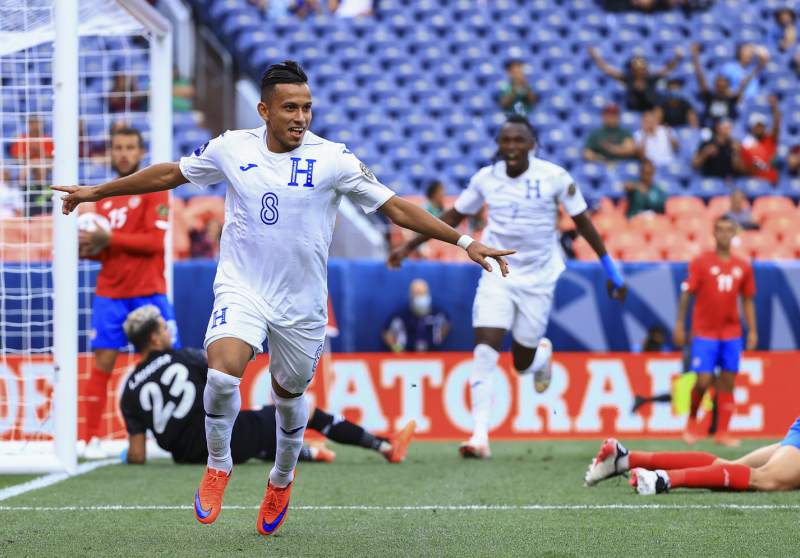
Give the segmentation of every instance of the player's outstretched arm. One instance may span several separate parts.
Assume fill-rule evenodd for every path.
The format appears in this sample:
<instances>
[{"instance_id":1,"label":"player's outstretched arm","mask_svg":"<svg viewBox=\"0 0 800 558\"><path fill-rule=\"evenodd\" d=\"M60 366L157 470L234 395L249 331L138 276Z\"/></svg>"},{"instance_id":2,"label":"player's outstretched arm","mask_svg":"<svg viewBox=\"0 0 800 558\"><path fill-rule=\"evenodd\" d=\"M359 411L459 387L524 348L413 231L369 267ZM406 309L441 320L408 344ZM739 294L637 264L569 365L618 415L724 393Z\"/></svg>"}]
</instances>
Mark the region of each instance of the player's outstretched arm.
<instances>
[{"instance_id":1,"label":"player's outstretched arm","mask_svg":"<svg viewBox=\"0 0 800 558\"><path fill-rule=\"evenodd\" d=\"M399 267L404 259L415 250L429 239L429 237L418 233L414 238L392 250L388 259L388 267L395 268ZM450 208L443 213L439 219L451 227L457 227L463 220L466 216L458 211L454 208Z\"/></svg>"},{"instance_id":2,"label":"player's outstretched arm","mask_svg":"<svg viewBox=\"0 0 800 558\"><path fill-rule=\"evenodd\" d=\"M494 258L498 263L503 276L508 274L508 266L504 256L516 253L512 250L504 250L492 248L461 234L448 224L433 216L422 208L398 196L392 196L379 210L398 226L414 231L427 238L431 238L458 245L466 250L470 258L488 271L493 270L486 258Z\"/></svg>"},{"instance_id":3,"label":"player's outstretched arm","mask_svg":"<svg viewBox=\"0 0 800 558\"><path fill-rule=\"evenodd\" d=\"M53 190L68 193L63 198L62 212L66 215L72 212L80 203L97 201L108 197L137 194L143 194L171 189L189 181L181 173L178 163L159 163L145 168L125 177L118 178L109 182L94 186L51 186Z\"/></svg>"},{"instance_id":4,"label":"player's outstretched arm","mask_svg":"<svg viewBox=\"0 0 800 558\"><path fill-rule=\"evenodd\" d=\"M627 292L627 288L621 275L615 263L607 252L602 239L593 224L586 211L572 217L577 229L579 233L590 245L598 256L608 277L607 286L610 298L624 302Z\"/></svg>"}]
</instances>

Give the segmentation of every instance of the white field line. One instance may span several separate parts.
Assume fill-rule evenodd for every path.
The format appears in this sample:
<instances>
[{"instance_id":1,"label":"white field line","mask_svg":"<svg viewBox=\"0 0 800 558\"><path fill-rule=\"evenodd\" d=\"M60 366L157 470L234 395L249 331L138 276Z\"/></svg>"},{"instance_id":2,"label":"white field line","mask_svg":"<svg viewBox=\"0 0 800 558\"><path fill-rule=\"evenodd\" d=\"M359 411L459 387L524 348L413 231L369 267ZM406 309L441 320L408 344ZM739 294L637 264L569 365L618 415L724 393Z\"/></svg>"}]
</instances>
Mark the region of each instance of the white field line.
<instances>
[{"instance_id":1,"label":"white field line","mask_svg":"<svg viewBox=\"0 0 800 558\"><path fill-rule=\"evenodd\" d=\"M70 475L66 473L53 473L38 477L27 482L10 486L0 490L0 501L6 500L13 497L35 490L56 484L74 476L85 474L98 468L121 462L116 458L83 463L78 466L75 475Z\"/></svg>"},{"instance_id":2,"label":"white field line","mask_svg":"<svg viewBox=\"0 0 800 558\"><path fill-rule=\"evenodd\" d=\"M800 504L733 504L721 503L717 504L531 504L509 505L417 505L395 506L361 505L299 505L291 507L295 511L468 511L593 511L622 510L734 510L770 511L783 510L800 510ZM97 505L95 506L0 506L0 512L32 511L37 512L112 511L190 511L194 507L189 505ZM257 510L258 506L225 505L224 510Z\"/></svg>"}]
</instances>

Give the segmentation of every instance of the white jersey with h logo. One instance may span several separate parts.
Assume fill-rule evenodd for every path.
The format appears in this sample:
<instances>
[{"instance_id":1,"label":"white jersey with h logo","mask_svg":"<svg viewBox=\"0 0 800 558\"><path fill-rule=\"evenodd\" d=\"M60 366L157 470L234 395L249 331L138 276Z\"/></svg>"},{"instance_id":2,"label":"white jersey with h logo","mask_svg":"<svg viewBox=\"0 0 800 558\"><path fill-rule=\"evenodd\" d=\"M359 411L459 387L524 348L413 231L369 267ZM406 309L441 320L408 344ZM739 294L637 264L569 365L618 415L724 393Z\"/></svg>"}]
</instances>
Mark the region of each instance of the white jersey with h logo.
<instances>
[{"instance_id":1,"label":"white jersey with h logo","mask_svg":"<svg viewBox=\"0 0 800 558\"><path fill-rule=\"evenodd\" d=\"M459 213L473 216L486 204L488 211L488 224L483 234L483 243L518 251L507 258L510 270L509 277L501 279L497 268L494 273L483 272L479 285L473 309L473 327L492 327L511 330L515 339L524 346L535 347L545 331L550 311L555 283L565 267L558 242L558 208L561 203L572 217L587 210L587 204L569 173L563 168L544 160L532 157L527 171L514 179L507 175L505 162L499 162L481 169L471 179L467 188L457 199L454 206Z\"/></svg>"},{"instance_id":2,"label":"white jersey with h logo","mask_svg":"<svg viewBox=\"0 0 800 558\"><path fill-rule=\"evenodd\" d=\"M395 194L378 180L343 144L331 142L309 132L305 133L302 145L288 153L272 153L266 145L266 125L256 129L228 131L181 159L179 164L182 175L194 185L205 186L224 181L228 183L225 202L225 222L222 233L219 262L214 284L215 304L206 335L206 346L220 337L234 337L247 341L258 352L265 337L270 336L271 366L273 370L285 351L287 355L297 349L312 359L311 375L327 321L327 259L338 207L342 196L346 195L366 212L374 212ZM281 386L292 391L310 380L307 357L300 363L287 363L298 377L296 384L287 379Z\"/></svg>"}]
</instances>

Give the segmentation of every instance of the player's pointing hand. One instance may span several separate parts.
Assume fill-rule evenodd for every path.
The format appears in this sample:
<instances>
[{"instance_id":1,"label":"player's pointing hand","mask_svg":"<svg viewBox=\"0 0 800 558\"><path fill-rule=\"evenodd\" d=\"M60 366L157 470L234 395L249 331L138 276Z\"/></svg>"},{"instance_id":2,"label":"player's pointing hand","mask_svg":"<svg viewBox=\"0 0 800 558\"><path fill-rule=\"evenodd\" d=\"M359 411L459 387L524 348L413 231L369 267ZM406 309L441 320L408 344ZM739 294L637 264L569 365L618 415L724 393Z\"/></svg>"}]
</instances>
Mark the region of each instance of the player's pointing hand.
<instances>
[{"instance_id":1,"label":"player's pointing hand","mask_svg":"<svg viewBox=\"0 0 800 558\"><path fill-rule=\"evenodd\" d=\"M467 253L471 259L483 267L487 271L492 272L492 265L487 261L487 258L495 259L499 264L501 272L504 277L508 275L509 271L508 264L503 256L511 255L517 252L514 250L502 250L489 247L477 241L473 241L467 248Z\"/></svg>"},{"instance_id":2,"label":"player's pointing hand","mask_svg":"<svg viewBox=\"0 0 800 558\"><path fill-rule=\"evenodd\" d=\"M91 187L67 186L51 186L52 190L68 193L62 197L62 213L66 215L70 214L80 203L97 201L99 198L95 193L95 189Z\"/></svg>"}]
</instances>

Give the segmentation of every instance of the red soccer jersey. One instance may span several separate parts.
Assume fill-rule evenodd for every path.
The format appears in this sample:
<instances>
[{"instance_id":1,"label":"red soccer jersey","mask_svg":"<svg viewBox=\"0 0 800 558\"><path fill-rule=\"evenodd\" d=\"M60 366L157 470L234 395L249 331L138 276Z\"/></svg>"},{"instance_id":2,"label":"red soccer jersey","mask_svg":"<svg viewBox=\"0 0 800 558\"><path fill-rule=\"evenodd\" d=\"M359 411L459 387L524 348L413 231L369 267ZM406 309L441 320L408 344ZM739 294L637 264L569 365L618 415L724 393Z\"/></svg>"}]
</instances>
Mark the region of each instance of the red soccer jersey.
<instances>
[{"instance_id":1,"label":"red soccer jersey","mask_svg":"<svg viewBox=\"0 0 800 558\"><path fill-rule=\"evenodd\" d=\"M98 258L103 266L97 278L96 294L110 298L128 298L166 293L164 253L164 239L168 224L169 199L166 191L147 194L112 197L97 203L96 212L109 220L111 227L111 238L109 246L100 253Z\"/></svg>"},{"instance_id":2,"label":"red soccer jersey","mask_svg":"<svg viewBox=\"0 0 800 558\"><path fill-rule=\"evenodd\" d=\"M694 336L705 338L723 340L733 339L742 336L738 305L738 295L749 297L754 296L756 290L753 272L750 263L739 257L731 255L728 259L722 259L714 252L704 252L690 261L688 277L683 287L696 296L692 321L693 325L692 330Z\"/></svg>"}]
</instances>

